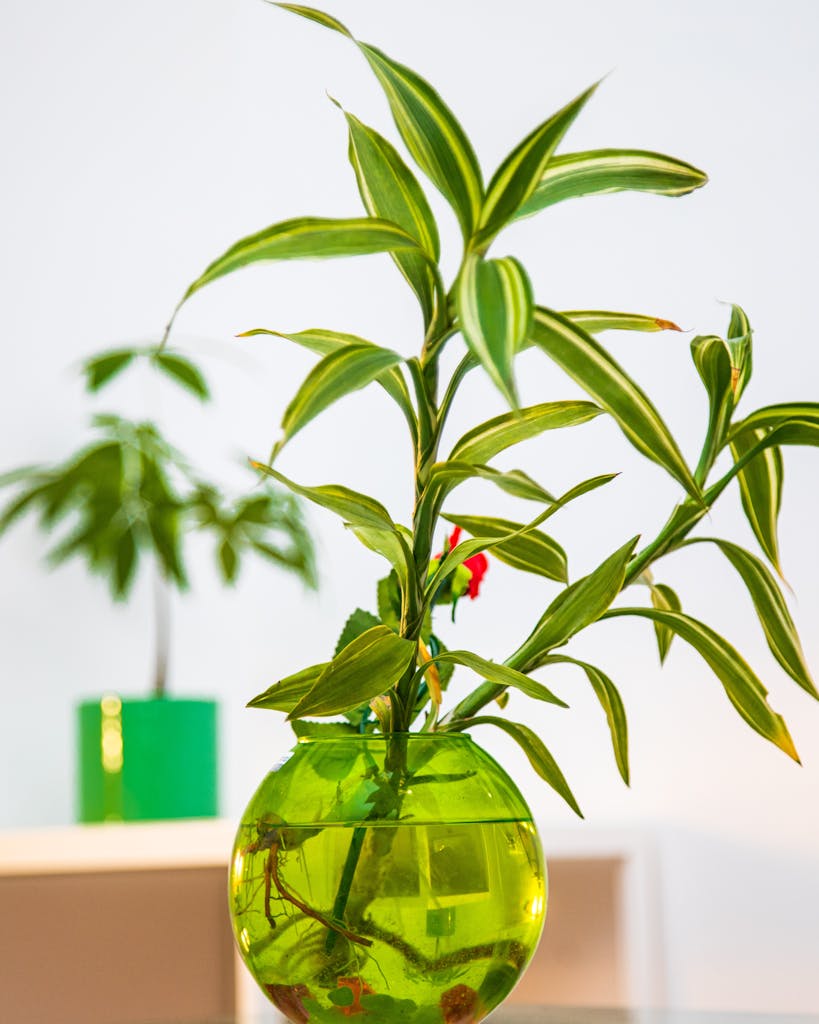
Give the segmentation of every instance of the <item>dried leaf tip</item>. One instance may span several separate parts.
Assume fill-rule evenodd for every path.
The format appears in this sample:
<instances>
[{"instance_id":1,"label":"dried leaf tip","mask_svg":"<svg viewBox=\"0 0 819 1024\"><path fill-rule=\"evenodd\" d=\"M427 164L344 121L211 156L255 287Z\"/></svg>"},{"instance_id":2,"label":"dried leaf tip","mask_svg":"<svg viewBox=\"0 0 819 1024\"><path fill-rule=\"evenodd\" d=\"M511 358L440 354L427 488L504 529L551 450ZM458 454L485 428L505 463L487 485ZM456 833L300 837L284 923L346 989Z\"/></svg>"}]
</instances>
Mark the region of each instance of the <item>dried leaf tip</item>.
<instances>
[{"instance_id":1,"label":"dried leaf tip","mask_svg":"<svg viewBox=\"0 0 819 1024\"><path fill-rule=\"evenodd\" d=\"M655 318L655 323L659 330L670 330L678 332L682 332L682 328L672 321L660 318Z\"/></svg>"}]
</instances>

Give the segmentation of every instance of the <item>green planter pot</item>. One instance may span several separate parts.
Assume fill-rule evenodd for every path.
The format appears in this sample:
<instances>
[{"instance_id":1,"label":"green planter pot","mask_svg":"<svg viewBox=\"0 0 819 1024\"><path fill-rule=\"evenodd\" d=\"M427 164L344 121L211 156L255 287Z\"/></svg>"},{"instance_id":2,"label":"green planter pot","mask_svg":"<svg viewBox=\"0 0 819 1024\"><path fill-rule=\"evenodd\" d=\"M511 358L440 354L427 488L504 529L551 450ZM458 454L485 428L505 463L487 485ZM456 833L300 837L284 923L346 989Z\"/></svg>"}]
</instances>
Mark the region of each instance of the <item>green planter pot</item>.
<instances>
[{"instance_id":1,"label":"green planter pot","mask_svg":"<svg viewBox=\"0 0 819 1024\"><path fill-rule=\"evenodd\" d=\"M510 993L537 946L545 914L547 891L545 867L530 810L512 781L490 756L464 735L399 734L393 737L352 736L335 739L303 740L263 781L242 818L233 851L229 895L234 931L242 958L266 995L294 1024L316 1021L337 1024L343 1016L364 1014L369 1024L471 1024L485 1016Z\"/></svg>"},{"instance_id":2,"label":"green planter pot","mask_svg":"<svg viewBox=\"0 0 819 1024\"><path fill-rule=\"evenodd\" d=\"M79 752L79 821L84 822L124 821L211 817L218 814L217 732L217 704L211 700L160 698L134 699L109 695L99 700L82 702L78 708Z\"/></svg>"}]
</instances>

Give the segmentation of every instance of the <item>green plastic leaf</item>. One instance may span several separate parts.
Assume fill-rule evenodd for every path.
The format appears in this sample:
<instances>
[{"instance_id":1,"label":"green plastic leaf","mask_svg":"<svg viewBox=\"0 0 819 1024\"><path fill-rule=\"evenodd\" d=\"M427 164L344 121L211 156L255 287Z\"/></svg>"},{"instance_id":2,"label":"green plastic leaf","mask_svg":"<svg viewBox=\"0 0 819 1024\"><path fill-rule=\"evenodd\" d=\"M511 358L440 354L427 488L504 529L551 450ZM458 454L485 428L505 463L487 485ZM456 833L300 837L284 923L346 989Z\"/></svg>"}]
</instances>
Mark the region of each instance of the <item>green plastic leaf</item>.
<instances>
[{"instance_id":1,"label":"green plastic leaf","mask_svg":"<svg viewBox=\"0 0 819 1024\"><path fill-rule=\"evenodd\" d=\"M819 695L807 665L797 631L789 612L783 595L772 573L759 558L736 544L717 538L697 538L686 543L710 543L716 545L740 575L750 595L770 649L777 661L799 686L819 700Z\"/></svg>"},{"instance_id":2,"label":"green plastic leaf","mask_svg":"<svg viewBox=\"0 0 819 1024\"><path fill-rule=\"evenodd\" d=\"M401 532L404 528L400 527L396 530L376 529L365 527L350 527L355 536L364 546L385 558L393 567L401 590L406 591L409 586L410 577L414 569L411 551L412 536L403 536Z\"/></svg>"},{"instance_id":3,"label":"green plastic leaf","mask_svg":"<svg viewBox=\"0 0 819 1024\"><path fill-rule=\"evenodd\" d=\"M781 567L778 536L778 518L781 506L784 477L784 468L780 448L773 446L760 451L737 475L742 506L747 520L761 548L781 576ZM744 431L736 436L730 446L735 464L752 450L766 435L766 431L753 429Z\"/></svg>"},{"instance_id":4,"label":"green plastic leaf","mask_svg":"<svg viewBox=\"0 0 819 1024\"><path fill-rule=\"evenodd\" d=\"M615 418L628 440L644 455L662 466L696 498L700 498L700 491L672 435L648 397L597 342L586 332L561 315L537 306L534 317L532 340L598 403Z\"/></svg>"},{"instance_id":5,"label":"green plastic leaf","mask_svg":"<svg viewBox=\"0 0 819 1024\"><path fill-rule=\"evenodd\" d=\"M753 365L752 352L752 330L746 313L740 306L733 304L727 337L727 344L731 354L732 372L732 383L734 394L734 405L738 402L752 374Z\"/></svg>"},{"instance_id":6,"label":"green plastic leaf","mask_svg":"<svg viewBox=\"0 0 819 1024\"><path fill-rule=\"evenodd\" d=\"M777 404L760 408L751 413L744 419L734 425L729 436L731 440L744 433L778 427L790 421L797 421L819 425L819 403L805 402L794 402Z\"/></svg>"},{"instance_id":7,"label":"green plastic leaf","mask_svg":"<svg viewBox=\"0 0 819 1024\"><path fill-rule=\"evenodd\" d=\"M225 538L218 547L218 556L219 564L223 578L229 584L235 582L237 577L239 561L235 547L229 538Z\"/></svg>"},{"instance_id":8,"label":"green plastic leaf","mask_svg":"<svg viewBox=\"0 0 819 1024\"><path fill-rule=\"evenodd\" d=\"M480 478L493 483L503 491L513 496L545 504L556 501L554 496L521 470L501 471L488 466L460 461L435 463L430 473L430 486L442 488L443 493L449 493L460 483L469 479Z\"/></svg>"},{"instance_id":9,"label":"green plastic leaf","mask_svg":"<svg viewBox=\"0 0 819 1024\"><path fill-rule=\"evenodd\" d=\"M442 652L420 666L418 672L423 672L431 664L449 663L466 667L477 673L490 682L505 687L512 687L535 699L566 708L567 704L541 683L510 667L487 660L471 652L460 650Z\"/></svg>"},{"instance_id":10,"label":"green plastic leaf","mask_svg":"<svg viewBox=\"0 0 819 1024\"><path fill-rule=\"evenodd\" d=\"M477 426L461 437L454 446L448 460L478 464L484 463L508 447L538 435L546 430L572 426L587 422L603 412L598 405L584 401L559 401L539 404L495 417Z\"/></svg>"},{"instance_id":11,"label":"green plastic leaf","mask_svg":"<svg viewBox=\"0 0 819 1024\"><path fill-rule=\"evenodd\" d=\"M247 707L268 709L281 711L289 713L304 696L310 691L329 663L324 662L307 667L277 682L248 702Z\"/></svg>"},{"instance_id":12,"label":"green plastic leaf","mask_svg":"<svg viewBox=\"0 0 819 1024\"><path fill-rule=\"evenodd\" d=\"M532 318L533 301L531 285L523 266L513 257L489 260L471 254L466 259L457 283L456 298L460 327L469 348L512 407L518 405L513 373L514 358L529 334Z\"/></svg>"},{"instance_id":13,"label":"green plastic leaf","mask_svg":"<svg viewBox=\"0 0 819 1024\"><path fill-rule=\"evenodd\" d=\"M393 530L397 529L385 508L373 498L340 485L325 485L317 487L305 487L295 483L276 470L259 462L251 461L252 468L268 476L272 477L298 495L333 512L346 521L356 526Z\"/></svg>"},{"instance_id":14,"label":"green plastic leaf","mask_svg":"<svg viewBox=\"0 0 819 1024\"><path fill-rule=\"evenodd\" d=\"M798 762L798 755L783 719L773 711L767 702L767 690L748 664L730 644L706 625L680 612L650 608L633 607L612 609L603 617L610 618L628 615L642 616L669 626L674 632L698 651L721 682L729 699L746 723Z\"/></svg>"},{"instance_id":15,"label":"green plastic leaf","mask_svg":"<svg viewBox=\"0 0 819 1024\"><path fill-rule=\"evenodd\" d=\"M453 723L447 728L458 731L481 725L492 725L507 733L520 745L536 773L556 791L579 817L584 817L564 776L551 754L536 733L524 725L493 716L480 716Z\"/></svg>"},{"instance_id":16,"label":"green plastic leaf","mask_svg":"<svg viewBox=\"0 0 819 1024\"><path fill-rule=\"evenodd\" d=\"M554 648L564 643L572 636L602 616L622 589L627 566L639 538L635 537L616 551L589 574L564 589L549 606L530 635L513 656L516 666L524 670L533 668L540 664L542 658Z\"/></svg>"},{"instance_id":17,"label":"green plastic leaf","mask_svg":"<svg viewBox=\"0 0 819 1024\"><path fill-rule=\"evenodd\" d=\"M563 200L575 197L624 191L640 191L669 196L685 195L706 184L708 179L704 173L691 165L675 158L647 151L631 149L601 149L592 151L564 154L551 159L537 187L530 197L517 211L516 218L526 217Z\"/></svg>"},{"instance_id":18,"label":"green plastic leaf","mask_svg":"<svg viewBox=\"0 0 819 1024\"><path fill-rule=\"evenodd\" d=\"M202 401L208 400L210 396L208 387L204 377L196 365L185 357L165 351L158 351L152 354L151 360L154 366L168 377L172 379Z\"/></svg>"},{"instance_id":19,"label":"green plastic leaf","mask_svg":"<svg viewBox=\"0 0 819 1024\"><path fill-rule=\"evenodd\" d=\"M653 607L663 610L681 611L681 602L672 588L665 584L651 584L650 594ZM673 637L673 631L664 623L657 621L654 625L661 665L663 664L670 648Z\"/></svg>"},{"instance_id":20,"label":"green plastic leaf","mask_svg":"<svg viewBox=\"0 0 819 1024\"><path fill-rule=\"evenodd\" d=\"M590 334L595 334L610 330L623 330L643 332L656 332L669 330L678 332L682 329L670 320L647 315L599 310L570 310L559 314Z\"/></svg>"},{"instance_id":21,"label":"green plastic leaf","mask_svg":"<svg viewBox=\"0 0 819 1024\"><path fill-rule=\"evenodd\" d=\"M370 384L388 369L402 362L402 357L396 352L373 345L348 345L324 356L309 374L286 409L282 422L282 439L276 444L275 454L279 452L289 440L319 414L339 399Z\"/></svg>"},{"instance_id":22,"label":"green plastic leaf","mask_svg":"<svg viewBox=\"0 0 819 1024\"><path fill-rule=\"evenodd\" d=\"M487 186L474 243L479 248L484 249L504 226L513 219L519 210L535 192L555 149L585 104L597 88L596 83L535 129L506 157Z\"/></svg>"},{"instance_id":23,"label":"green plastic leaf","mask_svg":"<svg viewBox=\"0 0 819 1024\"><path fill-rule=\"evenodd\" d=\"M328 739L360 735L359 730L348 722L319 722L295 719L290 724L292 729L297 738ZM350 989L338 990L350 992Z\"/></svg>"},{"instance_id":24,"label":"green plastic leaf","mask_svg":"<svg viewBox=\"0 0 819 1024\"><path fill-rule=\"evenodd\" d=\"M452 112L432 86L414 71L392 59L375 47L355 41L381 84L387 98L397 129L414 160L447 199L458 217L465 240L470 238L479 216L483 192L480 167L468 138ZM348 29L335 19L311 8L289 4L277 5L341 33L353 39Z\"/></svg>"},{"instance_id":25,"label":"green plastic leaf","mask_svg":"<svg viewBox=\"0 0 819 1024\"><path fill-rule=\"evenodd\" d=\"M416 643L400 637L385 625L377 625L366 631L345 647L325 668L311 689L290 712L289 717L294 718L313 716L324 717L354 709L391 689L398 681L416 656Z\"/></svg>"},{"instance_id":26,"label":"green plastic leaf","mask_svg":"<svg viewBox=\"0 0 819 1024\"><path fill-rule=\"evenodd\" d=\"M121 349L104 352L85 361L82 367L82 371L86 379L86 389L91 392L96 392L109 382L131 364L139 353L133 349Z\"/></svg>"},{"instance_id":27,"label":"green plastic leaf","mask_svg":"<svg viewBox=\"0 0 819 1024\"><path fill-rule=\"evenodd\" d=\"M555 540L537 529L530 530L507 541L498 543L492 550L494 557L515 568L564 583L568 580L566 553ZM494 539L505 537L525 529L523 524L500 518L446 514L442 517L449 522L461 527L474 536Z\"/></svg>"},{"instance_id":28,"label":"green plastic leaf","mask_svg":"<svg viewBox=\"0 0 819 1024\"><path fill-rule=\"evenodd\" d=\"M347 619L341 633L334 652L334 656L340 654L343 649L354 640L369 629L382 624L380 618L365 610L357 607Z\"/></svg>"},{"instance_id":29,"label":"green plastic leaf","mask_svg":"<svg viewBox=\"0 0 819 1024\"><path fill-rule=\"evenodd\" d=\"M417 242L401 228L387 221L374 218L359 218L339 219L304 217L281 222L240 240L209 265L201 275L188 287L182 302L209 283L250 264L262 261L343 257L388 252L404 249L422 251Z\"/></svg>"},{"instance_id":30,"label":"green plastic leaf","mask_svg":"<svg viewBox=\"0 0 819 1024\"><path fill-rule=\"evenodd\" d=\"M709 400L709 419L706 437L695 476L699 483L703 484L717 456L724 446L734 405L733 373L729 348L721 338L712 335L695 337L691 343L691 353L698 373L706 389Z\"/></svg>"},{"instance_id":31,"label":"green plastic leaf","mask_svg":"<svg viewBox=\"0 0 819 1024\"><path fill-rule=\"evenodd\" d=\"M444 296L440 276L433 264L441 256L437 226L424 193L409 168L389 141L354 116L345 112L349 130L349 158L355 172L361 197L367 212L373 217L383 218L397 224L418 241L428 258L410 251L393 252L392 258L418 298L423 312L425 327L429 326L443 310Z\"/></svg>"},{"instance_id":32,"label":"green plastic leaf","mask_svg":"<svg viewBox=\"0 0 819 1024\"><path fill-rule=\"evenodd\" d=\"M542 663L546 665L562 663L575 665L584 671L595 694L605 713L612 741L615 758L619 773L626 785L630 785L630 775L628 753L628 734L626 714L621 696L617 688L610 678L598 668L586 662L563 655L551 655Z\"/></svg>"}]
</instances>

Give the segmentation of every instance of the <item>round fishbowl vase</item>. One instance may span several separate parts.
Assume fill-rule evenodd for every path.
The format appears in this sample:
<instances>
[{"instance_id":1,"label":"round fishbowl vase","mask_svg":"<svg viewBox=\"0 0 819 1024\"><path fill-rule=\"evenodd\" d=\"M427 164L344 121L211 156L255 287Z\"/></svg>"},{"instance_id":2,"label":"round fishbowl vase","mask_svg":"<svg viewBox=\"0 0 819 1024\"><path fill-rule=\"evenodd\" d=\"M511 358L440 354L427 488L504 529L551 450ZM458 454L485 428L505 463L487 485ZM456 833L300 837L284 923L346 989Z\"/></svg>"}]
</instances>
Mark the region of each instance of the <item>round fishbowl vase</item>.
<instances>
[{"instance_id":1,"label":"round fishbowl vase","mask_svg":"<svg viewBox=\"0 0 819 1024\"><path fill-rule=\"evenodd\" d=\"M510 993L536 948L545 918L548 879L530 810L511 779L485 751L461 734L395 734L302 740L265 778L242 817L233 852L229 886L231 918L241 956L264 993L293 1024L317 1021L339 1024L342 1017L366 1015L368 1024L468 1024L481 1020Z\"/></svg>"}]
</instances>

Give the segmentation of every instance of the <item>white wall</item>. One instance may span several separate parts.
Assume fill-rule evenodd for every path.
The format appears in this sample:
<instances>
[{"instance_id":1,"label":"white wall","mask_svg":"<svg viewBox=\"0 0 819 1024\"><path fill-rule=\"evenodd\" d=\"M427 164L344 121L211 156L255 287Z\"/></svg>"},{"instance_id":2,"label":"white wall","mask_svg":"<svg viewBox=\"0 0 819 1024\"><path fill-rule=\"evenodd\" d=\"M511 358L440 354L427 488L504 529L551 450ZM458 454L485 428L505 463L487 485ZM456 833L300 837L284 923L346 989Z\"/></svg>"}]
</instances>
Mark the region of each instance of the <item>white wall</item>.
<instances>
[{"instance_id":1,"label":"white wall","mask_svg":"<svg viewBox=\"0 0 819 1024\"><path fill-rule=\"evenodd\" d=\"M311 361L281 344L231 341L237 331L259 325L291 330L317 325L353 331L411 353L419 328L412 298L387 258L255 268L203 291L180 316L176 343L204 358L218 400L206 411L145 381L124 382L93 403L83 397L74 371L80 358L103 345L156 336L185 285L225 246L247 232L296 214L346 215L359 210L342 121L325 88L365 119L391 132L384 101L367 68L345 40L251 0L146 0L139 4L6 0L2 13L3 176L0 269L4 358L0 381L0 467L60 457L83 439L90 411L106 408L159 417L181 445L213 473L242 484L241 456L266 453L284 405ZM819 10L814 4L692 0L682 6L631 0L547 4L417 0L411 5L334 0L332 10L362 35L429 76L460 115L488 171L536 123L602 74L611 73L571 134L570 148L628 145L669 151L707 169L710 187L682 201L622 195L566 204L510 230L501 245L526 261L540 300L557 308L609 307L657 313L699 333L725 329L724 299L744 303L755 327L755 376L745 406L819 394L814 307L819 204L816 185ZM685 608L730 636L770 685L772 702L787 718L804 763L801 769L744 727L703 663L679 642L660 673L649 624L620 621L598 625L574 649L603 666L620 685L630 714L633 784L626 790L616 776L602 716L578 677L559 678L573 710L551 713L515 700L509 712L535 719L593 824L645 824L664 835L669 998L678 1005L809 1011L819 1007L814 959L819 943L819 708L774 665L741 586L714 552L699 548L669 559L661 575L680 592ZM150 581L142 580L128 607L112 607L101 584L73 565L49 575L42 566L43 537L24 524L0 544L0 779L0 827L66 822L72 819L72 707L78 698L112 688L143 691L150 661ZM196 551L193 594L177 605L174 682L177 693L213 693L224 699L225 811L237 815L259 775L289 740L276 716L243 710L244 701L279 675L326 655L349 609L371 605L379 565L329 517L315 512L324 584L318 598L264 567L253 567L235 594L218 590L205 548ZM576 578L635 532L652 536L679 494L661 470L640 460L611 423L604 420L541 440L501 464L521 466L556 491L598 471L623 470L616 484L553 522ZM344 401L293 443L281 467L305 483L337 480L377 492L398 517L407 518L407 449L398 420L376 392ZM682 335L623 336L610 339L613 352L655 397L690 459L695 460L707 409ZM819 550L815 525L816 453L790 450L781 530L784 563L809 660L819 670ZM550 599L551 586L493 565L480 601L459 611L458 643L500 659L519 641ZM565 824L569 812L530 775L521 755L491 734L482 737L520 779L544 826ZM521 360L525 401L570 397L577 389L531 352ZM497 395L475 377L460 404L451 432L502 409ZM706 527L754 546L733 492ZM452 505L516 514L509 502L477 486ZM451 268L457 229L438 201Z\"/></svg>"}]
</instances>

